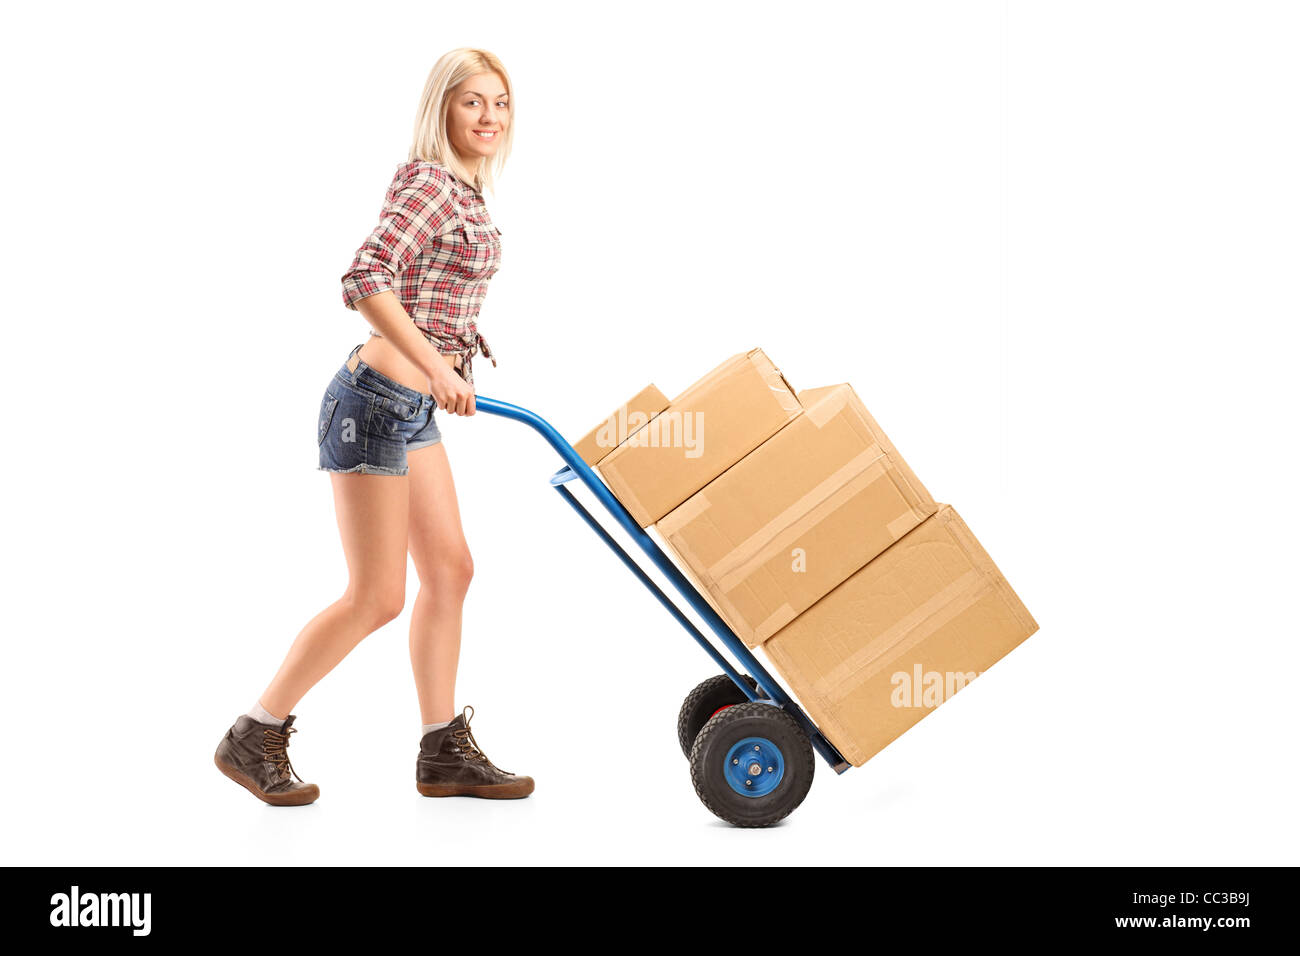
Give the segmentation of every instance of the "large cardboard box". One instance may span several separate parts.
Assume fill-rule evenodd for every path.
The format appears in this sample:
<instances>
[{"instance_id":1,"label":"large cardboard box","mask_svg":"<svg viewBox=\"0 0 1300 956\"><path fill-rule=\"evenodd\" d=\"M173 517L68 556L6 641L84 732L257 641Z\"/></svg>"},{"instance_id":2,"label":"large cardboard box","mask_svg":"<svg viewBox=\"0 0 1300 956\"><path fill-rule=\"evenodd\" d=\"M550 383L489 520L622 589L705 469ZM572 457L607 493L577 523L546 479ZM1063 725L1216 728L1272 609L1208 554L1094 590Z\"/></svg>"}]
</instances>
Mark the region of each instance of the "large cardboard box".
<instances>
[{"instance_id":1,"label":"large cardboard box","mask_svg":"<svg viewBox=\"0 0 1300 956\"><path fill-rule=\"evenodd\" d=\"M847 383L798 392L803 413L659 521L655 527L694 573L716 607L748 647L756 647L937 510L937 504Z\"/></svg>"},{"instance_id":2,"label":"large cardboard box","mask_svg":"<svg viewBox=\"0 0 1300 956\"><path fill-rule=\"evenodd\" d=\"M950 505L941 505L938 511L792 621L763 645L763 650L821 730L853 765L860 766L1037 630L1037 623L962 519Z\"/></svg>"},{"instance_id":3,"label":"large cardboard box","mask_svg":"<svg viewBox=\"0 0 1300 956\"><path fill-rule=\"evenodd\" d=\"M653 524L801 413L801 406L793 390L761 349L756 348L727 360L675 398L667 407L598 462L597 471L642 528Z\"/></svg>"},{"instance_id":4,"label":"large cardboard box","mask_svg":"<svg viewBox=\"0 0 1300 956\"><path fill-rule=\"evenodd\" d=\"M593 467L619 444L668 406L670 401L653 383L618 408L577 442L573 446L585 463Z\"/></svg>"},{"instance_id":5,"label":"large cardboard box","mask_svg":"<svg viewBox=\"0 0 1300 956\"><path fill-rule=\"evenodd\" d=\"M706 589L694 571L659 533L656 525L650 525L643 530L662 551L687 580L724 622L730 623L727 612ZM675 600L679 597L674 589L668 589L669 595ZM703 632L713 640L713 633L706 626Z\"/></svg>"}]
</instances>

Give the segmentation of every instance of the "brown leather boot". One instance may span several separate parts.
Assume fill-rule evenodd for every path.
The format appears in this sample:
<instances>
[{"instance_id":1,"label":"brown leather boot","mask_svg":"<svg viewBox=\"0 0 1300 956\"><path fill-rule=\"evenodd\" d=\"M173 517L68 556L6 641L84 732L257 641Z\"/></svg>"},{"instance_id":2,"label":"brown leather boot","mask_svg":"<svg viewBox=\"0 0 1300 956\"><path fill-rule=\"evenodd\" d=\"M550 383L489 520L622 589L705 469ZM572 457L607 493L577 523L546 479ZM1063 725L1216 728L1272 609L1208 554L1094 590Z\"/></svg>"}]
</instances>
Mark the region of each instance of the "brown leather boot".
<instances>
[{"instance_id":1,"label":"brown leather boot","mask_svg":"<svg viewBox=\"0 0 1300 956\"><path fill-rule=\"evenodd\" d=\"M302 782L293 768L287 755L290 734L297 732L291 725L296 718L291 713L281 725L260 723L247 715L241 715L223 737L214 755L214 761L223 774L243 786L264 802L277 806L294 806L310 804L319 797L319 789L316 784Z\"/></svg>"},{"instance_id":2,"label":"brown leather boot","mask_svg":"<svg viewBox=\"0 0 1300 956\"><path fill-rule=\"evenodd\" d=\"M534 782L531 777L509 773L496 767L479 748L470 730L467 713L472 716L473 708L469 706L446 727L431 731L422 738L417 763L417 789L423 796L438 797L462 795L499 799L523 798L534 792Z\"/></svg>"}]
</instances>

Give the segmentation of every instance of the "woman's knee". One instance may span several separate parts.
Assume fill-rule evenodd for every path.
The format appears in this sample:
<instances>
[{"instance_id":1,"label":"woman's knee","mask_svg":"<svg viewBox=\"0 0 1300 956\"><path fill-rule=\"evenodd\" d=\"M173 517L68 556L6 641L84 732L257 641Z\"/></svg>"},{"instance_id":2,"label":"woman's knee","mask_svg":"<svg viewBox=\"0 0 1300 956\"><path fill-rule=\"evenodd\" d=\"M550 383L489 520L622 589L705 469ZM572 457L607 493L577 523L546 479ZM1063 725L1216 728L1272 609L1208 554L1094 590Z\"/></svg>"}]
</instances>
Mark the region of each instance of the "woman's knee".
<instances>
[{"instance_id":1,"label":"woman's knee","mask_svg":"<svg viewBox=\"0 0 1300 956\"><path fill-rule=\"evenodd\" d=\"M467 549L456 549L440 554L423 568L417 568L420 574L421 585L434 590L446 592L463 592L467 590L472 579L474 571L473 559Z\"/></svg>"},{"instance_id":2,"label":"woman's knee","mask_svg":"<svg viewBox=\"0 0 1300 956\"><path fill-rule=\"evenodd\" d=\"M472 557L467 549L455 551L448 555L442 567L442 571L449 587L460 590L466 590L472 580L474 569Z\"/></svg>"},{"instance_id":3,"label":"woman's knee","mask_svg":"<svg viewBox=\"0 0 1300 956\"><path fill-rule=\"evenodd\" d=\"M405 589L403 581L402 586L370 587L350 587L348 596L355 615L368 626L369 630L374 630L396 619L403 611L405 603Z\"/></svg>"}]
</instances>

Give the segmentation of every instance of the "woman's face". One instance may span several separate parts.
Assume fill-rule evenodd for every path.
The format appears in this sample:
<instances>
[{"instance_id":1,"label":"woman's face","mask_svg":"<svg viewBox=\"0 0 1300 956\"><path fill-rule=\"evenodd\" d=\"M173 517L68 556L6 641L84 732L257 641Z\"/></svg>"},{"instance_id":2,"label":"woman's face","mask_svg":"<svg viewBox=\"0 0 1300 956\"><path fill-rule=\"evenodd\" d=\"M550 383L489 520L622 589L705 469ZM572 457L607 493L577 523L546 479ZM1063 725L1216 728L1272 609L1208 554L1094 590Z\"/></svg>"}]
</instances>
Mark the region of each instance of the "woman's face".
<instances>
[{"instance_id":1,"label":"woman's face","mask_svg":"<svg viewBox=\"0 0 1300 956\"><path fill-rule=\"evenodd\" d=\"M498 74L488 72L469 77L452 89L447 124L448 134L453 146L471 168L477 168L480 160L494 155L504 134L509 118L509 106L504 83Z\"/></svg>"}]
</instances>

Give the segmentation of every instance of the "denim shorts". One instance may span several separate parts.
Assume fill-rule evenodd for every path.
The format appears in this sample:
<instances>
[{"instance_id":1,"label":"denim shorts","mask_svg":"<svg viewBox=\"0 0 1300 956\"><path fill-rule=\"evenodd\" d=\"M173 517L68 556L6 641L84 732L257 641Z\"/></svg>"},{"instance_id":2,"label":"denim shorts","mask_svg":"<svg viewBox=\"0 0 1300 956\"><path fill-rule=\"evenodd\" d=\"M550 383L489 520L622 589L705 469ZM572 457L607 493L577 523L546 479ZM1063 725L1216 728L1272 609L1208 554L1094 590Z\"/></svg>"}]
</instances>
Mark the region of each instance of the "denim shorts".
<instances>
[{"instance_id":1,"label":"denim shorts","mask_svg":"<svg viewBox=\"0 0 1300 956\"><path fill-rule=\"evenodd\" d=\"M407 452L439 442L442 438L435 418L436 403L433 396L406 387L377 371L358 358L356 368L349 371L348 363L363 345L356 345L328 385L321 402L318 423L319 471L389 475L408 475Z\"/></svg>"}]
</instances>

